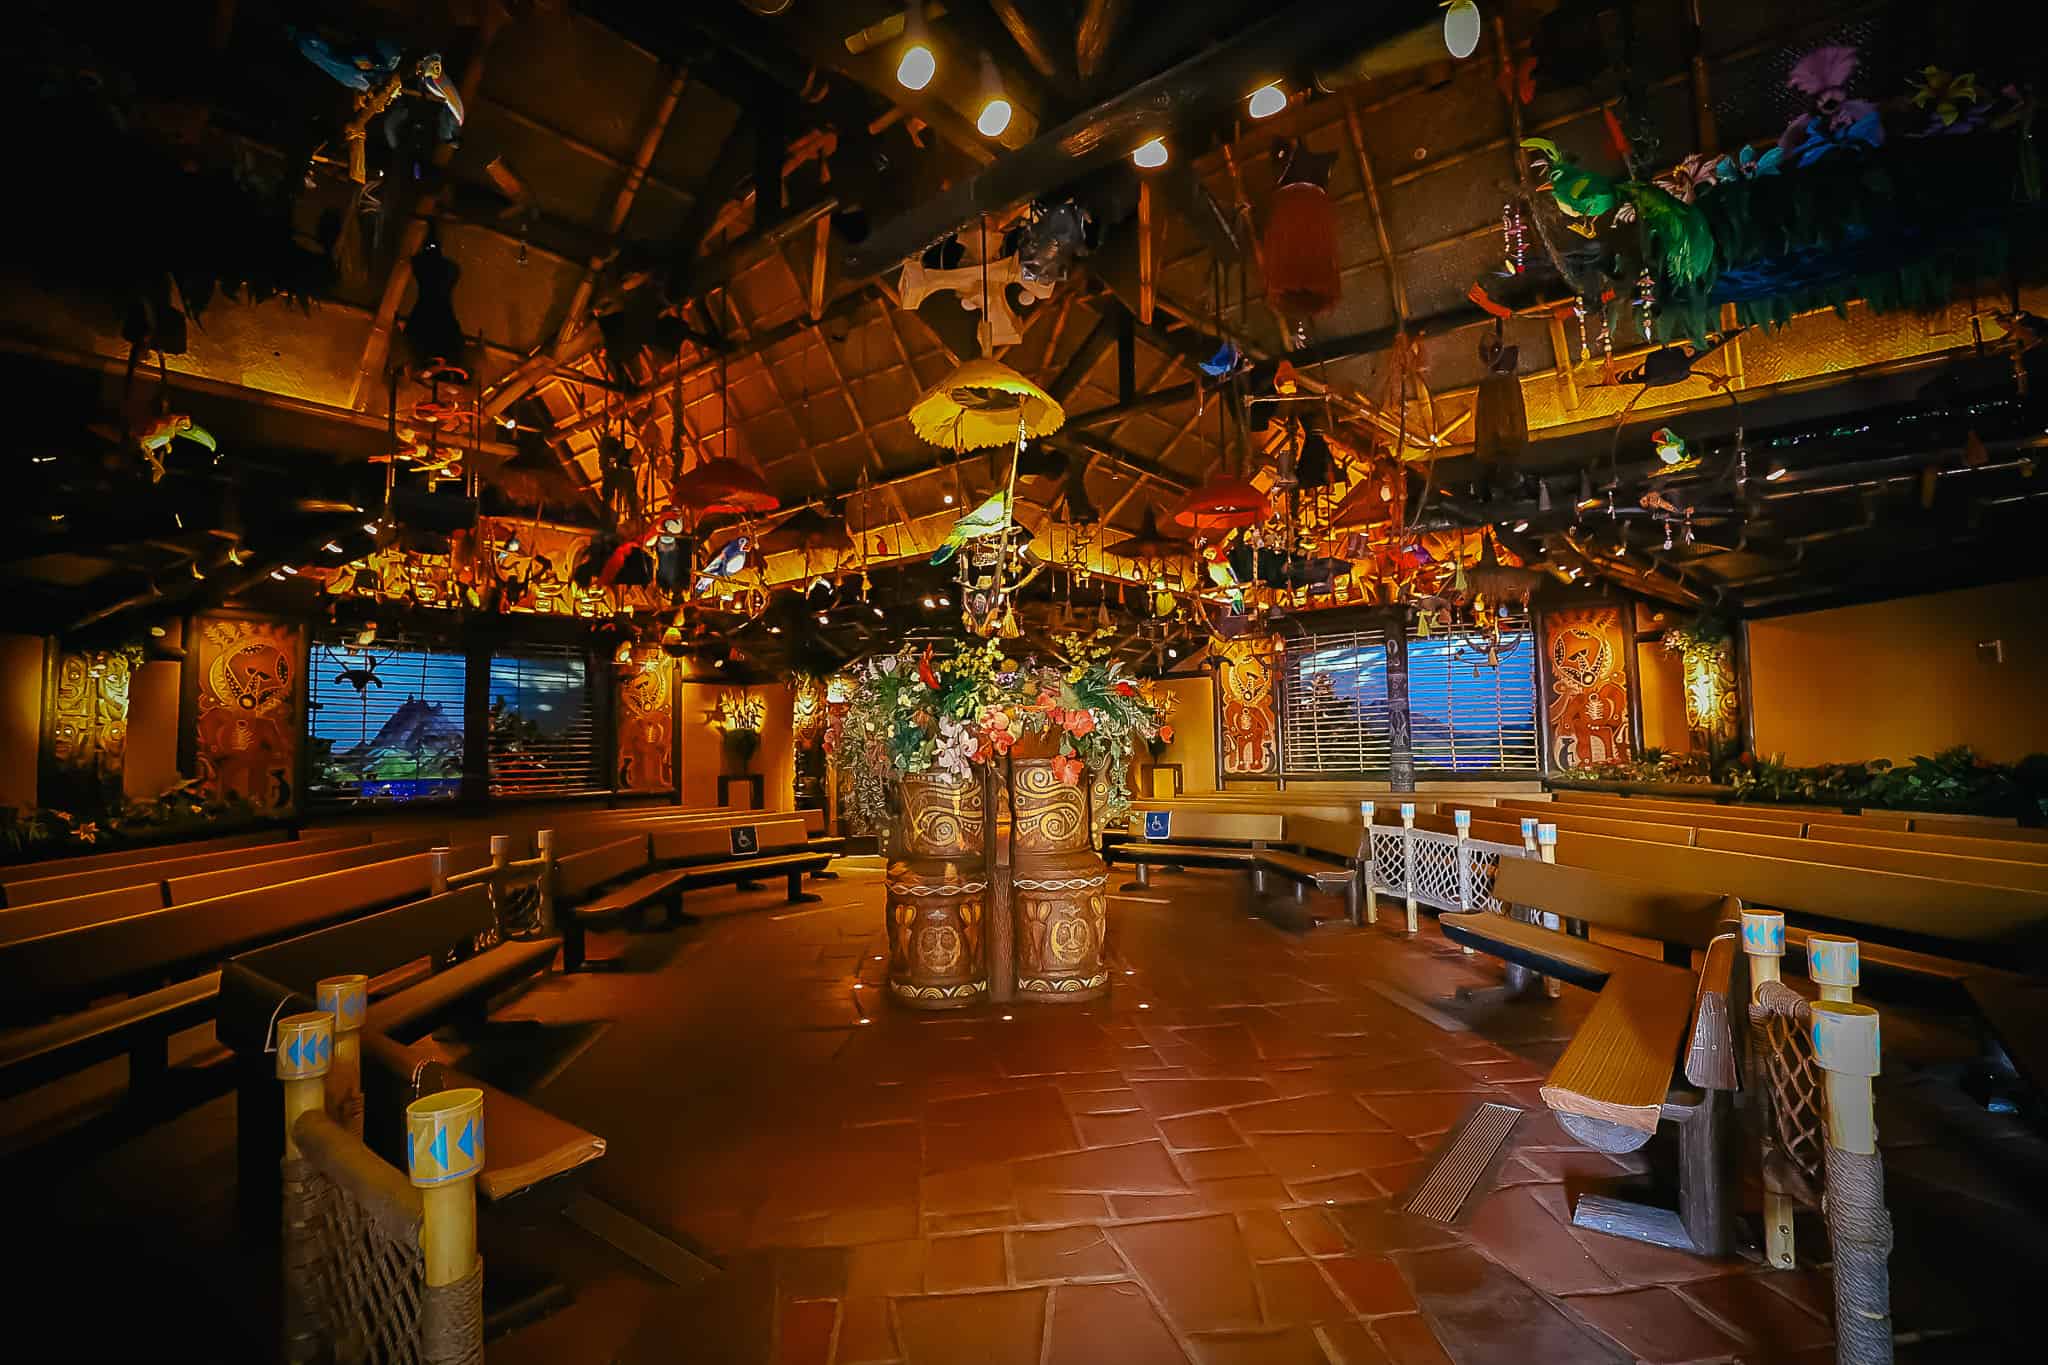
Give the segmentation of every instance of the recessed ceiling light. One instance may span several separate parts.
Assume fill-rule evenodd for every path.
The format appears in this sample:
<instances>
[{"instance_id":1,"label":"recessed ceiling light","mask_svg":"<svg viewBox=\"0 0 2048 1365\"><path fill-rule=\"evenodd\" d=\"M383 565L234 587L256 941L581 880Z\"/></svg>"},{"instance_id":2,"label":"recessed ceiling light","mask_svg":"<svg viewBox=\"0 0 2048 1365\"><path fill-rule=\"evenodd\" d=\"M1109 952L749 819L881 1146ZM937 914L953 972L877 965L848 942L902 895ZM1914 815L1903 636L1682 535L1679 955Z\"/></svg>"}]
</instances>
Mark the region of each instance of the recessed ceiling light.
<instances>
[{"instance_id":1,"label":"recessed ceiling light","mask_svg":"<svg viewBox=\"0 0 2048 1365\"><path fill-rule=\"evenodd\" d=\"M1006 98L996 96L985 103L976 121L977 131L990 139L999 138L1011 123L1013 112L1012 104Z\"/></svg>"},{"instance_id":2,"label":"recessed ceiling light","mask_svg":"<svg viewBox=\"0 0 2048 1365\"><path fill-rule=\"evenodd\" d=\"M896 79L904 88L914 91L922 91L931 82L936 70L936 60L930 48L918 41L906 48L899 62L896 72Z\"/></svg>"},{"instance_id":3,"label":"recessed ceiling light","mask_svg":"<svg viewBox=\"0 0 2048 1365\"><path fill-rule=\"evenodd\" d=\"M1248 112L1252 119L1264 119L1280 112L1287 106L1287 95L1278 82L1261 87L1252 93L1248 100Z\"/></svg>"},{"instance_id":4,"label":"recessed ceiling light","mask_svg":"<svg viewBox=\"0 0 2048 1365\"><path fill-rule=\"evenodd\" d=\"M1766 481L1775 482L1784 478L1789 471L1784 466L1774 464L1765 475Z\"/></svg>"},{"instance_id":5,"label":"recessed ceiling light","mask_svg":"<svg viewBox=\"0 0 2048 1365\"><path fill-rule=\"evenodd\" d=\"M1131 155L1135 164L1141 168L1154 169L1166 165L1169 158L1168 150L1163 138L1155 137L1134 150Z\"/></svg>"}]
</instances>

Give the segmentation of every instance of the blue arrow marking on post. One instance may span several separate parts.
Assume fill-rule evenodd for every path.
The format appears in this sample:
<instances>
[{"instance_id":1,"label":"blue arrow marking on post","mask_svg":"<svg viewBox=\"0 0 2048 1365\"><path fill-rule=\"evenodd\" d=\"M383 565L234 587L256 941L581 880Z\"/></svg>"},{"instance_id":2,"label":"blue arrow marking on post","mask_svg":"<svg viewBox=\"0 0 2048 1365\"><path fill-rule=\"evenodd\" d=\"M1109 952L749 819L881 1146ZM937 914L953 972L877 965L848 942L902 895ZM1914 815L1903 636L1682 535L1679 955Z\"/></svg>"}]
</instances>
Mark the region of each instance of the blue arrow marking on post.
<instances>
[{"instance_id":1,"label":"blue arrow marking on post","mask_svg":"<svg viewBox=\"0 0 2048 1365\"><path fill-rule=\"evenodd\" d=\"M406 1136L407 1148L407 1168L409 1172L415 1168L416 1164L415 1137L409 1130Z\"/></svg>"},{"instance_id":2,"label":"blue arrow marking on post","mask_svg":"<svg viewBox=\"0 0 2048 1365\"><path fill-rule=\"evenodd\" d=\"M296 1068L300 1063L300 1045L299 1036L294 1034L287 1048L286 1056L289 1064Z\"/></svg>"},{"instance_id":3,"label":"blue arrow marking on post","mask_svg":"<svg viewBox=\"0 0 2048 1365\"><path fill-rule=\"evenodd\" d=\"M475 1155L475 1122L473 1118L466 1123L457 1141L458 1148L465 1156L473 1159Z\"/></svg>"},{"instance_id":4,"label":"blue arrow marking on post","mask_svg":"<svg viewBox=\"0 0 2048 1365\"><path fill-rule=\"evenodd\" d=\"M448 1135L445 1127L437 1129L430 1147L430 1152L441 1167L445 1169L449 1166L448 1155Z\"/></svg>"}]
</instances>

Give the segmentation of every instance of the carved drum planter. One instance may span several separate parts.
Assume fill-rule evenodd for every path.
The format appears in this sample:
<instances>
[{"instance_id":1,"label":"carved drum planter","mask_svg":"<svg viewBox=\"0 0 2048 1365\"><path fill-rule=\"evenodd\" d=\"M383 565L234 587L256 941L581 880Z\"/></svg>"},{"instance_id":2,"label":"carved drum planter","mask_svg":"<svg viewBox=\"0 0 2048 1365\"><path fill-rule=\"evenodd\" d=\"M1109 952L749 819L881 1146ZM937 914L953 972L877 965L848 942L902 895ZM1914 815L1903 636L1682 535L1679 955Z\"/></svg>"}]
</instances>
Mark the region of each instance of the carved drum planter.
<instances>
[{"instance_id":1,"label":"carved drum planter","mask_svg":"<svg viewBox=\"0 0 2048 1365\"><path fill-rule=\"evenodd\" d=\"M900 780L901 813L894 830L893 847L898 856L888 864L885 881L887 927L890 950L888 982L891 996L908 1007L924 1009L959 1008L988 998L986 919L991 894L982 850L983 806L980 782L952 783L939 774L911 774Z\"/></svg>"},{"instance_id":2,"label":"carved drum planter","mask_svg":"<svg viewBox=\"0 0 2048 1365\"><path fill-rule=\"evenodd\" d=\"M1094 851L1087 793L1082 787L1065 785L1053 773L1050 759L1026 759L1013 762L1011 780L1015 816L1012 838L1012 915L1018 996L1042 1002L1074 1002L1096 999L1107 991L1108 973L1103 957L1106 928L1106 866Z\"/></svg>"}]
</instances>

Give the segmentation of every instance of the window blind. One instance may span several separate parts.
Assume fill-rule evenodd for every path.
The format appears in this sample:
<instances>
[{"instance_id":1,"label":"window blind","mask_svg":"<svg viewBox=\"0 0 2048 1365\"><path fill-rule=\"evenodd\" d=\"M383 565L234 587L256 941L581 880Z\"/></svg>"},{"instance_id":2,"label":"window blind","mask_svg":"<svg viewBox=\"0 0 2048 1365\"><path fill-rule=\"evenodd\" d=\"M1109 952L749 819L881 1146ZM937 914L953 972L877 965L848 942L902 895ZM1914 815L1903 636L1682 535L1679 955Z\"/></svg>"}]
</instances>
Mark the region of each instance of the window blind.
<instances>
[{"instance_id":1,"label":"window blind","mask_svg":"<svg viewBox=\"0 0 2048 1365\"><path fill-rule=\"evenodd\" d=\"M489 672L489 791L492 796L575 795L601 790L587 655L579 646L527 645L491 658Z\"/></svg>"},{"instance_id":2,"label":"window blind","mask_svg":"<svg viewBox=\"0 0 2048 1365\"><path fill-rule=\"evenodd\" d=\"M1287 652L1283 686L1282 767L1289 774L1343 775L1386 772L1391 760L1385 640L1377 628L1352 632L1311 636Z\"/></svg>"},{"instance_id":3,"label":"window blind","mask_svg":"<svg viewBox=\"0 0 2048 1365\"><path fill-rule=\"evenodd\" d=\"M1422 640L1411 633L1408 645L1408 684L1411 718L1411 743L1417 772L1535 772L1540 768L1533 645L1525 632L1493 667L1483 656L1484 634L1469 627L1455 627Z\"/></svg>"},{"instance_id":4,"label":"window blind","mask_svg":"<svg viewBox=\"0 0 2048 1365\"><path fill-rule=\"evenodd\" d=\"M310 802L326 807L453 798L460 793L465 727L465 656L406 639L381 637L367 646L356 645L354 631L317 636L313 647L309 689Z\"/></svg>"}]
</instances>

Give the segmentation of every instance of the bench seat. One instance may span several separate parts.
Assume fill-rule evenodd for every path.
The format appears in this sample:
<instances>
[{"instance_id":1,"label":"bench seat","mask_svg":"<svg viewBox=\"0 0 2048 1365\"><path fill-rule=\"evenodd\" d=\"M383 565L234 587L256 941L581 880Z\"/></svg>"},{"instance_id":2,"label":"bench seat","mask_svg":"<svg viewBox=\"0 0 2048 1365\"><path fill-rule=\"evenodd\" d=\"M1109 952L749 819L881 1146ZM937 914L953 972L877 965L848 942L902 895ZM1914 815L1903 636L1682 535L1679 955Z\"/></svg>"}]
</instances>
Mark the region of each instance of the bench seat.
<instances>
[{"instance_id":1,"label":"bench seat","mask_svg":"<svg viewBox=\"0 0 2048 1365\"><path fill-rule=\"evenodd\" d=\"M368 1024L396 1038L422 1034L457 1006L478 1006L501 990L525 978L545 971L555 957L560 941L547 939L505 941L374 1002L368 1010Z\"/></svg>"},{"instance_id":2,"label":"bench seat","mask_svg":"<svg viewBox=\"0 0 2048 1365\"><path fill-rule=\"evenodd\" d=\"M1300 854L1271 849L1259 851L1254 859L1258 865L1301 880L1310 881L1326 889L1338 890L1355 879L1355 868Z\"/></svg>"},{"instance_id":3,"label":"bench seat","mask_svg":"<svg viewBox=\"0 0 2048 1365\"><path fill-rule=\"evenodd\" d=\"M1609 975L1593 1008L1542 1085L1540 1095L1570 1133L1604 1150L1617 1150L1617 1143L1592 1139L1594 1134L1571 1120L1581 1117L1624 1130L1637 1148L1648 1141L1664 1111L1695 1006L1695 980L1688 971L1637 958L1632 965Z\"/></svg>"},{"instance_id":4,"label":"bench seat","mask_svg":"<svg viewBox=\"0 0 2048 1365\"><path fill-rule=\"evenodd\" d=\"M1249 865L1256 859L1260 850L1244 847L1161 841L1128 841L1111 846L1104 854L1106 861L1122 859L1137 863L1184 863L1218 865Z\"/></svg>"},{"instance_id":5,"label":"bench seat","mask_svg":"<svg viewBox=\"0 0 2048 1365\"><path fill-rule=\"evenodd\" d=\"M680 892L686 873L679 869L663 869L644 873L603 891L591 899L567 908L566 913L583 923L600 925L615 921Z\"/></svg>"},{"instance_id":6,"label":"bench seat","mask_svg":"<svg viewBox=\"0 0 2048 1365\"><path fill-rule=\"evenodd\" d=\"M1610 977L1640 964L1655 965L1650 959L1492 912L1445 912L1438 917L1443 934L1452 941L1590 990L1600 990Z\"/></svg>"},{"instance_id":7,"label":"bench seat","mask_svg":"<svg viewBox=\"0 0 2048 1365\"><path fill-rule=\"evenodd\" d=\"M169 1035L213 1018L221 973L211 972L194 979L34 1025L0 1031L0 1095L14 1095L111 1057L129 1053L133 1070L163 1070Z\"/></svg>"}]
</instances>

